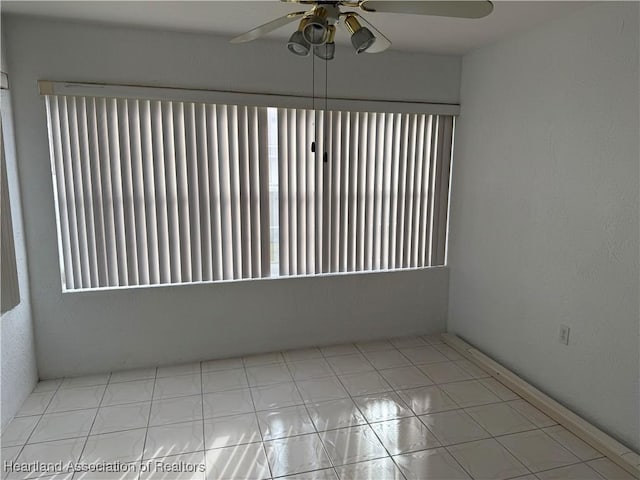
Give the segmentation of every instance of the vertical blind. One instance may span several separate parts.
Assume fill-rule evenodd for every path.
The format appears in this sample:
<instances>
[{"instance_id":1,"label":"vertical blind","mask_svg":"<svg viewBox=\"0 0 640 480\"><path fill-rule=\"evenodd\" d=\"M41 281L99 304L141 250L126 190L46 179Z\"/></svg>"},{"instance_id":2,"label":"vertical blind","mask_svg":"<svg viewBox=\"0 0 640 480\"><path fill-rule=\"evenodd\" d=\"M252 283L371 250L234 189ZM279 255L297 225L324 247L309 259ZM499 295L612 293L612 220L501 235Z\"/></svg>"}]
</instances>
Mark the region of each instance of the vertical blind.
<instances>
[{"instance_id":1,"label":"vertical blind","mask_svg":"<svg viewBox=\"0 0 640 480\"><path fill-rule=\"evenodd\" d=\"M453 118L447 115L330 111L278 108L269 117L269 108L148 99L55 95L45 95L63 285L64 290L184 283L270 277L273 251L280 254L274 272L282 276L413 268L444 264ZM269 196L270 164L277 183L275 195Z\"/></svg>"},{"instance_id":2,"label":"vertical blind","mask_svg":"<svg viewBox=\"0 0 640 480\"><path fill-rule=\"evenodd\" d=\"M68 290L103 287L149 285L264 277L269 275L268 234L267 146L265 129L266 108L258 108L163 101L46 95L50 146L58 220L58 230L64 288Z\"/></svg>"},{"instance_id":3,"label":"vertical blind","mask_svg":"<svg viewBox=\"0 0 640 480\"><path fill-rule=\"evenodd\" d=\"M280 244L280 273L287 275L413 268L444 264L445 255L453 117L437 115L353 112L279 109L278 120ZM308 148L311 141L315 141L315 153ZM329 161L324 161L325 150Z\"/></svg>"}]
</instances>

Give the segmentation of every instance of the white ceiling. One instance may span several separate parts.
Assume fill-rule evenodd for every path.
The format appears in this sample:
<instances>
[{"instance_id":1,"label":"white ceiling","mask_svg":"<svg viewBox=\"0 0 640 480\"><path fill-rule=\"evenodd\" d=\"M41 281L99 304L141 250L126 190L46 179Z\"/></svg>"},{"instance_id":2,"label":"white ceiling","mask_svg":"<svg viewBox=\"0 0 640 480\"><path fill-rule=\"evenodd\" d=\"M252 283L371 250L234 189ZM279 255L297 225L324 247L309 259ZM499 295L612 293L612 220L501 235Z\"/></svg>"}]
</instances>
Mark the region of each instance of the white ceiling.
<instances>
[{"instance_id":1,"label":"white ceiling","mask_svg":"<svg viewBox=\"0 0 640 480\"><path fill-rule=\"evenodd\" d=\"M61 18L107 24L129 25L183 31L209 32L232 37L274 18L293 11L306 10L300 6L272 0L250 1L237 0L233 1L1 1L2 13L12 13ZM412 15L372 13L364 16L393 41L393 49L448 54L461 54L531 28L536 25L566 14L587 4L580 1L503 1L497 0L492 14L482 19L474 20ZM292 25L280 29L270 34L269 38L287 38L294 29Z\"/></svg>"}]
</instances>

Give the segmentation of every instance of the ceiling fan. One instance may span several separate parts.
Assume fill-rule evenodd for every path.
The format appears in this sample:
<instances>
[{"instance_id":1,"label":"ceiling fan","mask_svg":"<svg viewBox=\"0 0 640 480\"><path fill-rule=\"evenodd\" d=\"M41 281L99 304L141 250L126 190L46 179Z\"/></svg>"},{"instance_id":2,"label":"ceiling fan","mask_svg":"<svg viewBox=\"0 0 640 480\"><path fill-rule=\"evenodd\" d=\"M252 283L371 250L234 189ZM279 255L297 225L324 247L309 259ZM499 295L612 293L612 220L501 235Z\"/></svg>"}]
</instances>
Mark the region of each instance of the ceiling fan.
<instances>
[{"instance_id":1,"label":"ceiling fan","mask_svg":"<svg viewBox=\"0 0 640 480\"><path fill-rule=\"evenodd\" d=\"M388 49L392 42L356 11L343 11L342 8L353 9L358 8L367 13L380 12L463 18L481 18L491 14L494 5L488 0L445 1L441 0L429 1L411 0L407 1L397 0L342 0L338 1L310 0L280 0L287 3L298 3L310 6L308 10L291 13L266 23L232 39L231 43L242 43L257 39L300 18L297 30L291 36L287 45L289 50L296 55L305 56L312 52L324 60L334 59L336 24L345 29L356 52L378 53Z\"/></svg>"}]
</instances>

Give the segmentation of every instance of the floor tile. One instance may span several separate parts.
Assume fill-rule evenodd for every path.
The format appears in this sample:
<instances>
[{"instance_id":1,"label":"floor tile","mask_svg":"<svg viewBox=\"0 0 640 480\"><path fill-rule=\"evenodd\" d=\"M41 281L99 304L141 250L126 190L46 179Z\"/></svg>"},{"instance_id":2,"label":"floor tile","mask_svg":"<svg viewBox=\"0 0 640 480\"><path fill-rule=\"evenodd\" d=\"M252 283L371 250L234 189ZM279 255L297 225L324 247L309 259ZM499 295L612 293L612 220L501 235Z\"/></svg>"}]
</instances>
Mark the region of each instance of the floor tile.
<instances>
[{"instance_id":1,"label":"floor tile","mask_svg":"<svg viewBox=\"0 0 640 480\"><path fill-rule=\"evenodd\" d=\"M454 349L449 346L445 344L434 344L434 348L444 355L448 360L460 360L465 358Z\"/></svg>"},{"instance_id":2,"label":"floor tile","mask_svg":"<svg viewBox=\"0 0 640 480\"><path fill-rule=\"evenodd\" d=\"M146 380L140 380L117 383L112 383L107 385L101 406L107 406L128 403L132 403L151 400L154 387L154 379L148 379Z\"/></svg>"},{"instance_id":3,"label":"floor tile","mask_svg":"<svg viewBox=\"0 0 640 480\"><path fill-rule=\"evenodd\" d=\"M340 428L365 424L367 422L351 398L344 398L342 399L306 405L313 423L318 431Z\"/></svg>"},{"instance_id":4,"label":"floor tile","mask_svg":"<svg viewBox=\"0 0 640 480\"><path fill-rule=\"evenodd\" d=\"M150 426L155 426L167 424L198 420L202 418L202 396L196 395L197 396L181 397L168 399L156 400L152 402L151 412L149 422Z\"/></svg>"},{"instance_id":5,"label":"floor tile","mask_svg":"<svg viewBox=\"0 0 640 480\"><path fill-rule=\"evenodd\" d=\"M228 358L226 359L220 359L205 361L201 362L201 369L203 373L217 371L236 369L243 368L244 364L241 358Z\"/></svg>"},{"instance_id":6,"label":"floor tile","mask_svg":"<svg viewBox=\"0 0 640 480\"><path fill-rule=\"evenodd\" d=\"M155 382L155 387L153 391L153 399L162 399L186 396L195 395L202 393L201 387L202 383L200 374L188 374L186 375L182 375L169 377L157 378Z\"/></svg>"},{"instance_id":7,"label":"floor tile","mask_svg":"<svg viewBox=\"0 0 640 480\"><path fill-rule=\"evenodd\" d=\"M91 430L91 434L99 434L139 428L146 428L148 423L151 402L142 402L140 403L129 404L107 407L103 407L99 409L93 426Z\"/></svg>"},{"instance_id":8,"label":"floor tile","mask_svg":"<svg viewBox=\"0 0 640 480\"><path fill-rule=\"evenodd\" d=\"M499 437L498 441L525 465L532 472L537 472L580 462L578 458L565 449L557 442L540 430L533 431L520 433Z\"/></svg>"},{"instance_id":9,"label":"floor tile","mask_svg":"<svg viewBox=\"0 0 640 480\"><path fill-rule=\"evenodd\" d=\"M389 369L378 371L392 387L397 390L414 388L433 384L430 378L414 366L408 366Z\"/></svg>"},{"instance_id":10,"label":"floor tile","mask_svg":"<svg viewBox=\"0 0 640 480\"><path fill-rule=\"evenodd\" d=\"M313 403L338 399L348 397L348 394L337 378L338 377L325 377L327 378L322 378L306 380L296 382L302 397L305 403Z\"/></svg>"},{"instance_id":11,"label":"floor tile","mask_svg":"<svg viewBox=\"0 0 640 480\"><path fill-rule=\"evenodd\" d=\"M27 464L35 462L39 463L52 464L60 462L64 465L70 462L77 462L80 456L86 440L85 438L70 439L26 445L16 459L17 463L23 463ZM8 479L19 478L26 478L32 476L23 472L13 472L8 475ZM40 476L44 476L42 469Z\"/></svg>"},{"instance_id":12,"label":"floor tile","mask_svg":"<svg viewBox=\"0 0 640 480\"><path fill-rule=\"evenodd\" d=\"M409 409L403 400L394 392L383 393L352 398L368 422L376 422L406 417L413 416L413 412Z\"/></svg>"},{"instance_id":13,"label":"floor tile","mask_svg":"<svg viewBox=\"0 0 640 480\"><path fill-rule=\"evenodd\" d=\"M442 362L436 363L422 365L418 368L432 379L434 383L439 384L461 381L473 379L472 375L467 372L454 363L452 362Z\"/></svg>"},{"instance_id":14,"label":"floor tile","mask_svg":"<svg viewBox=\"0 0 640 480\"><path fill-rule=\"evenodd\" d=\"M468 381L444 384L440 386L458 405L464 408L468 407L501 402L500 398L495 395L476 380Z\"/></svg>"},{"instance_id":15,"label":"floor tile","mask_svg":"<svg viewBox=\"0 0 640 480\"><path fill-rule=\"evenodd\" d=\"M339 480L332 468L317 470L315 471L297 474L284 477L280 477L281 480Z\"/></svg>"},{"instance_id":16,"label":"floor tile","mask_svg":"<svg viewBox=\"0 0 640 480\"><path fill-rule=\"evenodd\" d=\"M524 400L520 399L521 400L509 401L508 404L524 416L531 422L539 428L549 427L558 424L554 420L549 417L529 403Z\"/></svg>"},{"instance_id":17,"label":"floor tile","mask_svg":"<svg viewBox=\"0 0 640 480\"><path fill-rule=\"evenodd\" d=\"M255 443L240 446L230 447L206 451L207 480L257 480L268 479L270 476L269 468L262 443Z\"/></svg>"},{"instance_id":18,"label":"floor tile","mask_svg":"<svg viewBox=\"0 0 640 480\"><path fill-rule=\"evenodd\" d=\"M358 349L362 352L369 352L385 350L392 350L396 348L387 340L373 340L375 341L359 342L355 344Z\"/></svg>"},{"instance_id":19,"label":"floor tile","mask_svg":"<svg viewBox=\"0 0 640 480\"><path fill-rule=\"evenodd\" d=\"M435 333L433 334L423 335L420 337L428 343L428 344L433 345L444 343L442 339L441 333Z\"/></svg>"},{"instance_id":20,"label":"floor tile","mask_svg":"<svg viewBox=\"0 0 640 480\"><path fill-rule=\"evenodd\" d=\"M520 397L497 380L493 378L485 378L478 381L487 388L491 391L503 401L516 400L520 398Z\"/></svg>"},{"instance_id":21,"label":"floor tile","mask_svg":"<svg viewBox=\"0 0 640 480\"><path fill-rule=\"evenodd\" d=\"M198 451L204 449L203 435L203 420L172 424L153 427L149 427L147 433L143 457L145 459L170 456Z\"/></svg>"},{"instance_id":22,"label":"floor tile","mask_svg":"<svg viewBox=\"0 0 640 480\"><path fill-rule=\"evenodd\" d=\"M251 389L256 410L268 410L302 404L303 401L295 384L292 382L288 383L260 387L256 387Z\"/></svg>"},{"instance_id":23,"label":"floor tile","mask_svg":"<svg viewBox=\"0 0 640 480\"><path fill-rule=\"evenodd\" d=\"M501 445L493 439L487 439L450 446L448 450L455 458L472 476L475 480L502 480L528 474L529 472L514 456Z\"/></svg>"},{"instance_id":24,"label":"floor tile","mask_svg":"<svg viewBox=\"0 0 640 480\"><path fill-rule=\"evenodd\" d=\"M255 413L251 413L228 417L221 417L205 420L204 424L205 440L205 449L212 449L262 441L260 431Z\"/></svg>"},{"instance_id":25,"label":"floor tile","mask_svg":"<svg viewBox=\"0 0 640 480\"><path fill-rule=\"evenodd\" d=\"M48 414L43 415L40 421L29 439L29 443L44 442L86 436L88 436L98 409L89 409L87 410L79 410L67 412Z\"/></svg>"},{"instance_id":26,"label":"floor tile","mask_svg":"<svg viewBox=\"0 0 640 480\"><path fill-rule=\"evenodd\" d=\"M281 353L275 352L273 353L269 353L254 355L243 357L243 360L245 367L249 367L253 366L270 364L281 363L285 363L284 359Z\"/></svg>"},{"instance_id":27,"label":"floor tile","mask_svg":"<svg viewBox=\"0 0 640 480\"><path fill-rule=\"evenodd\" d=\"M491 436L483 429L466 413L462 410L453 410L450 411L425 415L420 417L421 421L432 431L443 445L449 445L477 440L488 438Z\"/></svg>"},{"instance_id":28,"label":"floor tile","mask_svg":"<svg viewBox=\"0 0 640 480\"><path fill-rule=\"evenodd\" d=\"M428 386L414 389L404 390L397 392L400 396L416 415L420 415L430 413L440 412L459 408L457 404L440 388L436 386Z\"/></svg>"},{"instance_id":29,"label":"floor tile","mask_svg":"<svg viewBox=\"0 0 640 480\"><path fill-rule=\"evenodd\" d=\"M387 453L385 449L370 427L367 425L359 426L327 431L320 434L320 437L334 466L346 465L347 464L386 457Z\"/></svg>"},{"instance_id":30,"label":"floor tile","mask_svg":"<svg viewBox=\"0 0 640 480\"><path fill-rule=\"evenodd\" d=\"M470 478L453 457L443 448L437 448L428 450L395 456L394 460L406 478L408 480L424 480L428 479L447 480L464 480Z\"/></svg>"},{"instance_id":31,"label":"floor tile","mask_svg":"<svg viewBox=\"0 0 640 480\"><path fill-rule=\"evenodd\" d=\"M392 345L399 349L404 348L410 348L424 346L428 344L421 337L417 336L410 336L408 337L401 337L393 338L389 340Z\"/></svg>"},{"instance_id":32,"label":"floor tile","mask_svg":"<svg viewBox=\"0 0 640 480\"><path fill-rule=\"evenodd\" d=\"M473 377L477 379L486 378L490 377L490 375L482 369L473 363L468 360L465 359L461 360L455 361L456 365L460 366L461 368L470 373Z\"/></svg>"},{"instance_id":33,"label":"floor tile","mask_svg":"<svg viewBox=\"0 0 640 480\"><path fill-rule=\"evenodd\" d=\"M367 352L363 354L376 369L386 369L411 365L411 362L403 355L399 351L394 349L395 350L386 350Z\"/></svg>"},{"instance_id":34,"label":"floor tile","mask_svg":"<svg viewBox=\"0 0 640 480\"><path fill-rule=\"evenodd\" d=\"M372 424L371 427L391 455L419 451L441 446L440 442L437 439L417 417L410 417L388 421Z\"/></svg>"},{"instance_id":35,"label":"floor tile","mask_svg":"<svg viewBox=\"0 0 640 480\"><path fill-rule=\"evenodd\" d=\"M60 378L59 379L55 379L43 380L39 381L33 391L33 393L37 393L48 392L56 391L62 383L64 379Z\"/></svg>"},{"instance_id":36,"label":"floor tile","mask_svg":"<svg viewBox=\"0 0 640 480\"><path fill-rule=\"evenodd\" d=\"M564 447L576 456L582 461L586 461L602 457L603 455L575 435L559 425L554 426L543 429L543 431L553 438Z\"/></svg>"},{"instance_id":37,"label":"floor tile","mask_svg":"<svg viewBox=\"0 0 640 480\"><path fill-rule=\"evenodd\" d=\"M254 407L250 391L249 389L242 389L206 394L203 395L204 407L203 405L204 414L204 418L209 418L254 412Z\"/></svg>"},{"instance_id":38,"label":"floor tile","mask_svg":"<svg viewBox=\"0 0 640 480\"><path fill-rule=\"evenodd\" d=\"M247 377L244 369L237 369L233 370L228 370L213 372L202 373L202 385L203 393L211 393L228 390L244 388L248 387Z\"/></svg>"},{"instance_id":39,"label":"floor tile","mask_svg":"<svg viewBox=\"0 0 640 480\"><path fill-rule=\"evenodd\" d=\"M149 470L141 472L140 476L140 480L205 480L206 466L204 452L189 453L155 459L142 462L149 466Z\"/></svg>"},{"instance_id":40,"label":"floor tile","mask_svg":"<svg viewBox=\"0 0 640 480\"><path fill-rule=\"evenodd\" d=\"M387 457L378 459L344 466L335 468L341 480L370 480L374 479L383 480L404 480L403 475L390 457Z\"/></svg>"},{"instance_id":41,"label":"floor tile","mask_svg":"<svg viewBox=\"0 0 640 480\"><path fill-rule=\"evenodd\" d=\"M10 447L1 447L1 457L3 462L13 462L21 451L23 446L12 446ZM0 472L5 473L4 469L0 471ZM4 479L4 474L0 476Z\"/></svg>"},{"instance_id":42,"label":"floor tile","mask_svg":"<svg viewBox=\"0 0 640 480\"><path fill-rule=\"evenodd\" d=\"M89 436L80 460L84 463L113 462L116 461L126 463L138 461L142 459L143 448L145 443L146 429L137 429L121 432L96 435Z\"/></svg>"},{"instance_id":43,"label":"floor tile","mask_svg":"<svg viewBox=\"0 0 640 480\"><path fill-rule=\"evenodd\" d=\"M74 410L93 408L98 407L102 398L106 385L100 385L98 386L92 386L63 389L58 390L52 399L47 409L47 413L53 413Z\"/></svg>"},{"instance_id":44,"label":"floor tile","mask_svg":"<svg viewBox=\"0 0 640 480\"><path fill-rule=\"evenodd\" d=\"M288 365L290 371L295 381L316 378L326 377L335 375L329 365L324 359L320 358L321 359L315 359L302 361L290 362Z\"/></svg>"},{"instance_id":45,"label":"floor tile","mask_svg":"<svg viewBox=\"0 0 640 480\"><path fill-rule=\"evenodd\" d=\"M640 454L630 451L629 452L622 454L622 458L633 465L640 467Z\"/></svg>"},{"instance_id":46,"label":"floor tile","mask_svg":"<svg viewBox=\"0 0 640 480\"><path fill-rule=\"evenodd\" d=\"M253 387L258 386L262 386L281 383L292 382L292 377L286 365L282 364L274 364L270 365L263 365L252 367L247 367L246 370L249 386Z\"/></svg>"},{"instance_id":47,"label":"floor tile","mask_svg":"<svg viewBox=\"0 0 640 480\"><path fill-rule=\"evenodd\" d=\"M36 415L41 415L44 413L56 392L47 392L33 393L28 396L16 414L16 417L24 417Z\"/></svg>"},{"instance_id":48,"label":"floor tile","mask_svg":"<svg viewBox=\"0 0 640 480\"><path fill-rule=\"evenodd\" d=\"M432 346L425 346L399 349L413 364L424 364L448 361L446 357Z\"/></svg>"},{"instance_id":49,"label":"floor tile","mask_svg":"<svg viewBox=\"0 0 640 480\"><path fill-rule=\"evenodd\" d=\"M16 415L15 417L40 415L44 413L56 392L54 391L50 391L48 392L32 393L27 398Z\"/></svg>"},{"instance_id":50,"label":"floor tile","mask_svg":"<svg viewBox=\"0 0 640 480\"><path fill-rule=\"evenodd\" d=\"M585 463L595 470L606 480L634 480L633 476L607 458L602 458L600 459L592 460Z\"/></svg>"},{"instance_id":51,"label":"floor tile","mask_svg":"<svg viewBox=\"0 0 640 480\"><path fill-rule=\"evenodd\" d=\"M323 445L318 435L314 433L315 434L303 435L265 442L266 455L274 477L288 475L316 470L331 467L331 464L324 450Z\"/></svg>"},{"instance_id":52,"label":"floor tile","mask_svg":"<svg viewBox=\"0 0 640 480\"><path fill-rule=\"evenodd\" d=\"M155 379L156 375L156 367L151 367L147 368L134 369L118 372L112 372L109 382L110 384L124 382L143 380Z\"/></svg>"},{"instance_id":53,"label":"floor tile","mask_svg":"<svg viewBox=\"0 0 640 480\"><path fill-rule=\"evenodd\" d=\"M361 353L351 355L345 355L330 357L326 359L335 373L341 375L365 372L374 370L374 368L371 364Z\"/></svg>"},{"instance_id":54,"label":"floor tile","mask_svg":"<svg viewBox=\"0 0 640 480\"><path fill-rule=\"evenodd\" d=\"M329 357L345 355L354 354L360 354L359 350L356 348L354 344L342 344L340 345L336 345L325 347L320 348L321 352L325 357Z\"/></svg>"},{"instance_id":55,"label":"floor tile","mask_svg":"<svg viewBox=\"0 0 640 480\"><path fill-rule=\"evenodd\" d=\"M191 375L200 374L201 371L199 362L192 362L183 364L167 366L158 367L157 372L157 378L169 377L183 375Z\"/></svg>"},{"instance_id":56,"label":"floor tile","mask_svg":"<svg viewBox=\"0 0 640 480\"><path fill-rule=\"evenodd\" d=\"M316 432L313 423L305 407L300 405L296 406L288 407L267 411L262 411L257 414L259 424L265 441L297 435L306 434Z\"/></svg>"},{"instance_id":57,"label":"floor tile","mask_svg":"<svg viewBox=\"0 0 640 480\"><path fill-rule=\"evenodd\" d=\"M313 348L308 348L292 350L286 351L282 354L286 362L293 362L302 361L321 358L323 357L322 353L319 348L311 347Z\"/></svg>"},{"instance_id":58,"label":"floor tile","mask_svg":"<svg viewBox=\"0 0 640 480\"><path fill-rule=\"evenodd\" d=\"M514 433L535 429L537 428L517 411L504 403L499 403L468 408L464 410L479 424L486 430L494 436L504 435Z\"/></svg>"},{"instance_id":59,"label":"floor tile","mask_svg":"<svg viewBox=\"0 0 640 480\"><path fill-rule=\"evenodd\" d=\"M16 417L2 430L1 437L1 447L20 446L26 443L41 417L39 416Z\"/></svg>"},{"instance_id":60,"label":"floor tile","mask_svg":"<svg viewBox=\"0 0 640 480\"><path fill-rule=\"evenodd\" d=\"M380 374L374 371L361 373L344 375L339 376L339 379L345 388L351 396L358 396L391 391L392 387L388 383Z\"/></svg>"},{"instance_id":61,"label":"floor tile","mask_svg":"<svg viewBox=\"0 0 640 480\"><path fill-rule=\"evenodd\" d=\"M65 378L61 384L60 389L74 388L81 387L92 386L105 385L109 382L110 374L106 374L101 374L76 377Z\"/></svg>"},{"instance_id":62,"label":"floor tile","mask_svg":"<svg viewBox=\"0 0 640 480\"><path fill-rule=\"evenodd\" d=\"M603 477L601 476L594 470L584 463L578 464L537 473L537 477L541 480L603 480Z\"/></svg>"}]
</instances>

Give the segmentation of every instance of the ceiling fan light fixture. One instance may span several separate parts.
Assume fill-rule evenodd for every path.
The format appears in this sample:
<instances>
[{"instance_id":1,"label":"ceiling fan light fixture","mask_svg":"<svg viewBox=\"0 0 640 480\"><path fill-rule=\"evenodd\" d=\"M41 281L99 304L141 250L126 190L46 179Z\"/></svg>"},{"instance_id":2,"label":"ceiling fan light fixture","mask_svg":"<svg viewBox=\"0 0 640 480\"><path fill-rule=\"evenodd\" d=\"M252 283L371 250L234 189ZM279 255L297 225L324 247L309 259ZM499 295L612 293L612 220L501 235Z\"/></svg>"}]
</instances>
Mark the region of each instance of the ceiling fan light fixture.
<instances>
[{"instance_id":1,"label":"ceiling fan light fixture","mask_svg":"<svg viewBox=\"0 0 640 480\"><path fill-rule=\"evenodd\" d=\"M364 52L375 43L376 38L373 34L367 27L363 27L355 16L356 15L347 15L345 19L345 24L348 30L351 34L351 41L354 48L358 54Z\"/></svg>"},{"instance_id":2,"label":"ceiling fan light fixture","mask_svg":"<svg viewBox=\"0 0 640 480\"><path fill-rule=\"evenodd\" d=\"M313 10L311 14L305 17L306 23L302 30L305 40L311 45L321 45L327 42L329 34L329 26L327 18L329 12L323 7L318 7Z\"/></svg>"},{"instance_id":3,"label":"ceiling fan light fixture","mask_svg":"<svg viewBox=\"0 0 640 480\"><path fill-rule=\"evenodd\" d=\"M327 42L323 45L317 45L313 47L314 54L318 57L325 60L330 60L334 59L335 53L335 41L334 43L336 28L335 30L335 26L331 25L330 24Z\"/></svg>"},{"instance_id":4,"label":"ceiling fan light fixture","mask_svg":"<svg viewBox=\"0 0 640 480\"><path fill-rule=\"evenodd\" d=\"M310 45L305 38L302 32L307 22L307 18L302 19L297 30L291 35L287 44L287 47L291 53L300 56L307 56L310 52Z\"/></svg>"}]
</instances>

